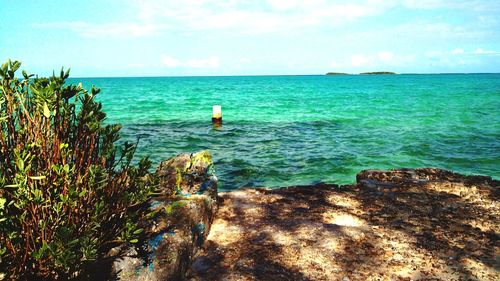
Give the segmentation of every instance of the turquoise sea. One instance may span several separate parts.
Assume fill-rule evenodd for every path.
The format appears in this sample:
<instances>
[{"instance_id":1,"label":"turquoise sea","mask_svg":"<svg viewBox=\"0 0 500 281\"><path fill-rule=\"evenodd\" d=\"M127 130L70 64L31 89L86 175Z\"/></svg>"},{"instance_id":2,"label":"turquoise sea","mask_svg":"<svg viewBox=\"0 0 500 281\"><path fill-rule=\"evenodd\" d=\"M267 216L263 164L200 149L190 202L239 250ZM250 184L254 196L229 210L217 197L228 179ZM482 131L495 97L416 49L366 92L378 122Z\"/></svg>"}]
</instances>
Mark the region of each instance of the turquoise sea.
<instances>
[{"instance_id":1,"label":"turquoise sea","mask_svg":"<svg viewBox=\"0 0 500 281\"><path fill-rule=\"evenodd\" d=\"M86 88L94 84L102 89L100 99L108 116L108 122L122 123L122 139L133 141L140 137L138 156L150 155L155 167L161 161L182 152L209 149L213 154L221 190L229 190L244 186L261 186L274 187L324 182L342 184L354 182L356 173L367 168L383 169L405 167L439 167L467 174L482 174L500 178L500 74L440 74L436 75L267 76L213 77L92 78L74 78L73 82L82 81ZM211 119L212 105L222 104L223 124L221 128L212 128Z\"/></svg>"}]
</instances>

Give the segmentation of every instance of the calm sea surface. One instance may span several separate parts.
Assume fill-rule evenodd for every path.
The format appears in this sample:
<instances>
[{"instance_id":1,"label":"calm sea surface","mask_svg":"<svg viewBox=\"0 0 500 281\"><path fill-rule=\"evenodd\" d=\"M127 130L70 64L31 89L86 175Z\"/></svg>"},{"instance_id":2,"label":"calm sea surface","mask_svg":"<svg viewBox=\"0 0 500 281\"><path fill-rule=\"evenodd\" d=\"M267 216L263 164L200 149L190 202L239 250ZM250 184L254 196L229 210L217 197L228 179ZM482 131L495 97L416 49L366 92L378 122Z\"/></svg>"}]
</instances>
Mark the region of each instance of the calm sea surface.
<instances>
[{"instance_id":1,"label":"calm sea surface","mask_svg":"<svg viewBox=\"0 0 500 281\"><path fill-rule=\"evenodd\" d=\"M122 139L133 141L140 137L138 156L150 155L155 167L161 161L182 152L209 149L213 154L222 190L229 190L244 186L262 186L273 187L324 182L329 183L353 183L359 170L371 168L382 169L404 167L439 167L467 174L482 174L500 178L500 74L444 74L438 75L316 76L187 77L135 78L76 78L72 81L82 81L87 88L94 84L102 89L100 99L110 121L123 124ZM212 128L211 111L214 104L222 104L224 124L220 129Z\"/></svg>"}]
</instances>

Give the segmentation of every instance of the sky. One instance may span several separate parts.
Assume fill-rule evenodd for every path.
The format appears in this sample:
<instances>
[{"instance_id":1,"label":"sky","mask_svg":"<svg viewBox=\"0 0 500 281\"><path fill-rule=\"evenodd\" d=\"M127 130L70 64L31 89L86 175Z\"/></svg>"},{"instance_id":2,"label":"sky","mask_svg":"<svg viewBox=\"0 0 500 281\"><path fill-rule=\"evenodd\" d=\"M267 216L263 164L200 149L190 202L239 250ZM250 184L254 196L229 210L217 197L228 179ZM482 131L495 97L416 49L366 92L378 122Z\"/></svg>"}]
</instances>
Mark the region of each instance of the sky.
<instances>
[{"instance_id":1,"label":"sky","mask_svg":"<svg viewBox=\"0 0 500 281\"><path fill-rule=\"evenodd\" d=\"M158 0L88 0L84 1L0 0L0 60L15 59L23 62L22 68L40 75L48 75L62 67L71 67L72 77L240 75L268 75L323 74L330 71L353 73L368 71L392 71L400 73L449 73L500 72L500 0L352 0L348 1L324 0L254 0L184 0L180 1Z\"/></svg>"}]
</instances>

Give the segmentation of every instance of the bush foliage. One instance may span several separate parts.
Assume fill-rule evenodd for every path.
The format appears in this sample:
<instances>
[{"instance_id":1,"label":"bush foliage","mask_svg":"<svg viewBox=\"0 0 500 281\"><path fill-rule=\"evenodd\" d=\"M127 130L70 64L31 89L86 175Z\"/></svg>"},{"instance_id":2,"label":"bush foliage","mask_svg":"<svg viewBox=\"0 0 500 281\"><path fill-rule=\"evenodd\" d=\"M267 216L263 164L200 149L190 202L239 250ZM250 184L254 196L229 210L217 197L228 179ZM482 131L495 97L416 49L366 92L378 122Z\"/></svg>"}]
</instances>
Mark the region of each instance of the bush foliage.
<instances>
[{"instance_id":1,"label":"bush foliage","mask_svg":"<svg viewBox=\"0 0 500 281\"><path fill-rule=\"evenodd\" d=\"M155 181L148 173L151 163L147 158L140 160L137 166L131 164L136 145L128 143L118 146L120 125L104 125L105 114L100 103L94 99L100 90L93 86L87 91L80 85L68 85L69 70L48 78L34 78L23 70L21 79L14 76L22 63L16 61L8 61L0 67L0 113L0 271L12 279L68 279L80 276L86 262L94 261L111 242L136 242L141 230L135 223L144 214L130 209L146 201Z\"/></svg>"}]
</instances>

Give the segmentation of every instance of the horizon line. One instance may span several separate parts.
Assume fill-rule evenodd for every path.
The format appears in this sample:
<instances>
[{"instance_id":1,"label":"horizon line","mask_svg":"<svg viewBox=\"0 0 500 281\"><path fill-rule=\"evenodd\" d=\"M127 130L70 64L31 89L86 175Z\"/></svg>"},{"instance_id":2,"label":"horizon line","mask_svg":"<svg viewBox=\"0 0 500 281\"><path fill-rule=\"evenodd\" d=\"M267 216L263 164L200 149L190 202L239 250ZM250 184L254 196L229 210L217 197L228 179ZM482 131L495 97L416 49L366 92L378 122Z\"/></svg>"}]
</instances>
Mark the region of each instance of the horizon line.
<instances>
[{"instance_id":1,"label":"horizon line","mask_svg":"<svg viewBox=\"0 0 500 281\"><path fill-rule=\"evenodd\" d=\"M338 75L316 74L246 74L224 75L163 75L141 76L73 76L68 78L73 79L79 78L77 79L102 78L191 78L214 77L261 77L284 76L382 76L405 75L459 75L482 74L500 74L500 72L446 72L438 73L440 72L432 73L414 73L408 72L410 73L379 74L373 74L351 73L347 73Z\"/></svg>"}]
</instances>

